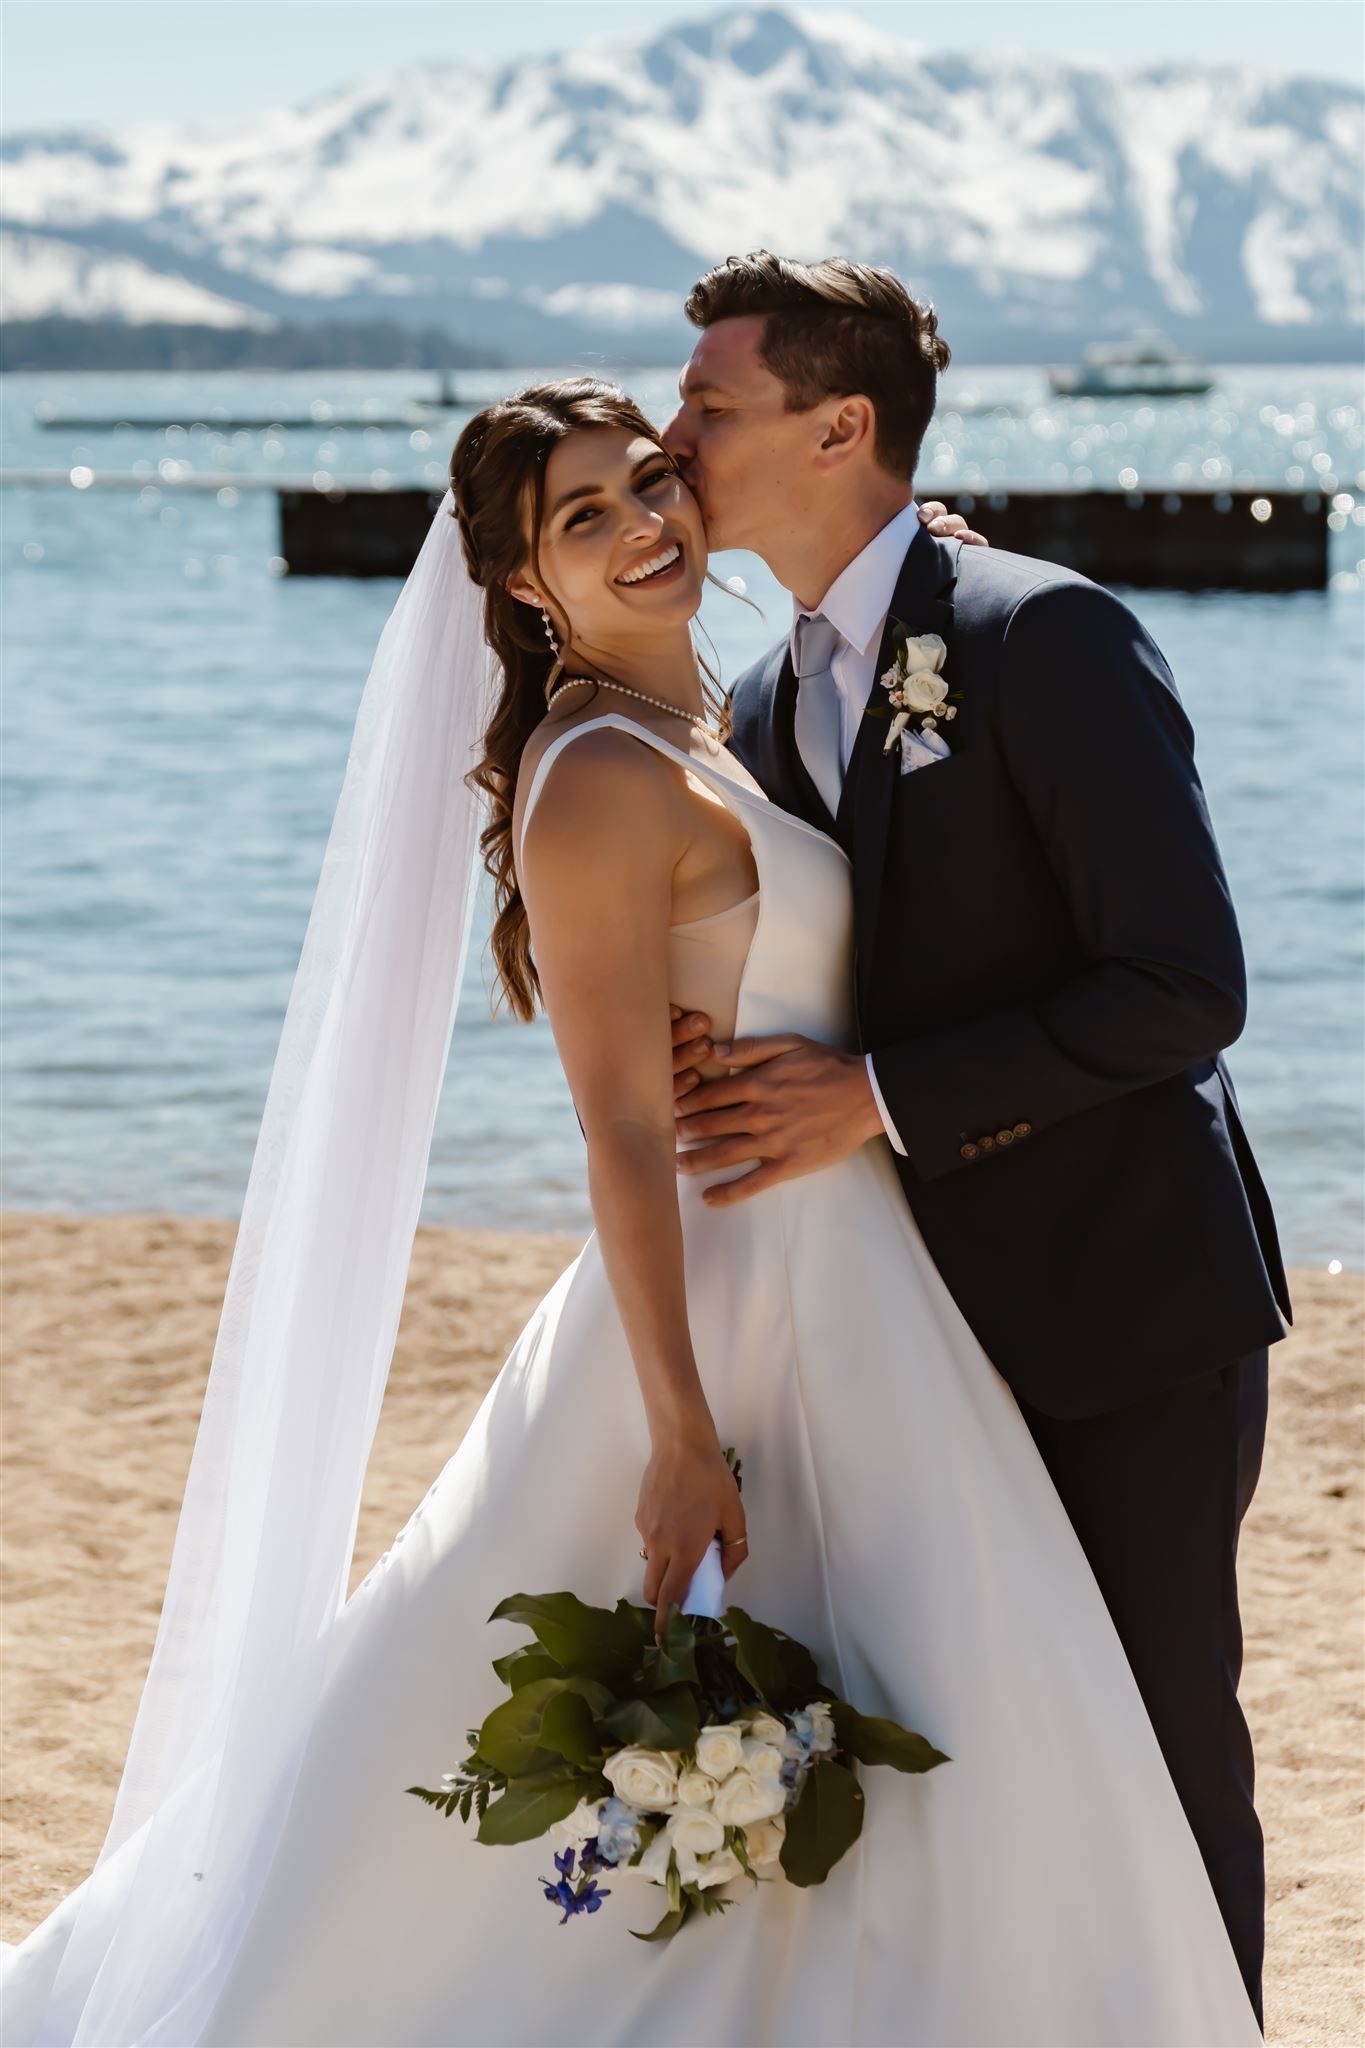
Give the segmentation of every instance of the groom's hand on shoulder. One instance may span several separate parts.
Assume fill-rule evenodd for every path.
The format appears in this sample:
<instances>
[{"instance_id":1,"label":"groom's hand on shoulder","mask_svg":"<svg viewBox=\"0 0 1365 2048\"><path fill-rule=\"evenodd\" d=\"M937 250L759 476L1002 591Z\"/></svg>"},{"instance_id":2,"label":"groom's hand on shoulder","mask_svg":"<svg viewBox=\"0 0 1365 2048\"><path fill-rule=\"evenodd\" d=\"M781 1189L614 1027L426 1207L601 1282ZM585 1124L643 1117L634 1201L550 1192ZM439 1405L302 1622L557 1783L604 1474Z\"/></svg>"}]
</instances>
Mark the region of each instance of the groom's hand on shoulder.
<instances>
[{"instance_id":1,"label":"groom's hand on shoulder","mask_svg":"<svg viewBox=\"0 0 1365 2048\"><path fill-rule=\"evenodd\" d=\"M718 1080L699 1081L674 1102L677 1136L692 1149L677 1153L678 1172L694 1178L750 1159L760 1162L747 1173L702 1191L708 1206L727 1207L780 1182L819 1170L849 1155L884 1129L863 1058L794 1033L714 1043L713 1052L733 1071Z\"/></svg>"}]
</instances>

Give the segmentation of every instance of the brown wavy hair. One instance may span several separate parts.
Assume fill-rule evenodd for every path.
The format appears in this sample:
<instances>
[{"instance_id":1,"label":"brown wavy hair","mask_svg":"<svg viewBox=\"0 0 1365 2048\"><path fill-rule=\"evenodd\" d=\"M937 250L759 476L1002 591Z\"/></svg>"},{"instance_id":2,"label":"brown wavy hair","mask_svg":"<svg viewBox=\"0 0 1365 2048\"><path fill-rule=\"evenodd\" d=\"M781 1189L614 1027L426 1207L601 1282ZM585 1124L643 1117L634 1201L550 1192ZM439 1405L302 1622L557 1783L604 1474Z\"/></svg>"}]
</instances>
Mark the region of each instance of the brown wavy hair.
<instances>
[{"instance_id":1,"label":"brown wavy hair","mask_svg":"<svg viewBox=\"0 0 1365 2048\"><path fill-rule=\"evenodd\" d=\"M875 451L879 465L898 478L912 479L936 399L937 377L952 360L947 342L938 334L935 308L914 299L892 270L838 257L807 264L761 250L726 259L695 284L684 306L689 320L700 329L733 317L760 316L766 320L759 360L785 385L787 411L809 411L827 397L861 394L872 400L876 419Z\"/></svg>"},{"instance_id":2,"label":"brown wavy hair","mask_svg":"<svg viewBox=\"0 0 1365 2048\"><path fill-rule=\"evenodd\" d=\"M499 992L513 1014L525 1022L534 1019L542 997L526 914L515 871L512 842L512 807L522 755L529 738L545 716L547 692L561 666L548 641L538 607L512 597L508 582L528 569L543 586L539 563L546 466L557 444L575 432L618 428L658 441L659 432L622 388L594 377L579 377L528 387L484 409L466 424L452 452L449 474L465 558L472 578L483 590L484 630L501 672L501 690L483 737L483 757L465 779L486 797L489 816L479 838L483 859L494 885L494 919L490 941ZM569 623L553 603L547 606L560 648L569 645ZM709 700L728 731L728 704L716 695ZM716 677L702 665L714 690Z\"/></svg>"}]
</instances>

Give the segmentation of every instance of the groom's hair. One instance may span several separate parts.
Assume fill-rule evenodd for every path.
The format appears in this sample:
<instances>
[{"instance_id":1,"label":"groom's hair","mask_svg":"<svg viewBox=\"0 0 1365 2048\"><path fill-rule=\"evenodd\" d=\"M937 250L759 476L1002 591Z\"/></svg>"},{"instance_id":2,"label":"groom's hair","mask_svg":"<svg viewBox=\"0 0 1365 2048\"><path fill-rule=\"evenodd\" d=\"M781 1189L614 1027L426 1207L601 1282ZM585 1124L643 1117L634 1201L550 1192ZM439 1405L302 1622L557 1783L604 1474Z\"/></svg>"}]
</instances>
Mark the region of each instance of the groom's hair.
<instances>
[{"instance_id":1,"label":"groom's hair","mask_svg":"<svg viewBox=\"0 0 1365 2048\"><path fill-rule=\"evenodd\" d=\"M938 334L934 307L917 302L891 270L836 257L809 264L758 251L728 258L697 281L684 305L689 321L701 330L728 318L762 316L766 323L760 358L785 387L787 411L808 411L828 397L864 394L873 403L876 419L875 452L879 464L894 476L912 478L935 403L937 375L951 361L948 345Z\"/></svg>"}]
</instances>

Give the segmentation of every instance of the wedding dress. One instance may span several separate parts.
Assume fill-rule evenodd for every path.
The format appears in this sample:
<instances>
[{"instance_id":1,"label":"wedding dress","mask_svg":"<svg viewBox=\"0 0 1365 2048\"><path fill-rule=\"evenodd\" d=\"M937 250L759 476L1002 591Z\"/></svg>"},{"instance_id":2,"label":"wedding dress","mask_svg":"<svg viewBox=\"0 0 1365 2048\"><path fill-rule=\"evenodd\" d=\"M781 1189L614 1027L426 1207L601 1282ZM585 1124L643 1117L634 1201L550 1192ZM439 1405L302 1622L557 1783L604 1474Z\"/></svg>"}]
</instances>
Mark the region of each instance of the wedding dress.
<instances>
[{"instance_id":1,"label":"wedding dress","mask_svg":"<svg viewBox=\"0 0 1365 2048\"><path fill-rule=\"evenodd\" d=\"M680 1176L689 1324L719 1440L741 1452L750 1550L728 1597L808 1643L831 1683L865 1713L892 1715L931 1738L952 1760L919 1778L868 1768L864 1833L822 1887L729 1885L735 1904L656 1947L634 1940L663 1910L659 1889L620 1870L602 1912L562 1924L535 1882L551 1861L546 1843L492 1848L404 1793L456 1766L470 1730L504 1694L489 1661L526 1639L524 1629L486 1618L506 1594L570 1588L592 1603L642 1597L634 1496L650 1450L642 1403L594 1234L532 1315L457 1450L333 1626L323 1695L297 1732L302 1759L275 1856L258 1872L248 1929L195 2048L491 2048L491 2044L605 2048L912 2048L1218 2048L1261 2040L1211 1888L1102 1597L1012 1396L973 1338L925 1251L883 1141L724 1211L703 1204L700 1180ZM714 741L692 756L629 718L608 713L565 731L546 748L527 798L526 820L557 758L581 733L612 727L658 750L731 810L749 834L760 886L754 898L672 933L673 1000L743 1034L791 1031L854 1047L850 863L833 839L778 808ZM16 1951L8 1988L5 2043L29 2043L63 1947L68 1899Z\"/></svg>"}]
</instances>

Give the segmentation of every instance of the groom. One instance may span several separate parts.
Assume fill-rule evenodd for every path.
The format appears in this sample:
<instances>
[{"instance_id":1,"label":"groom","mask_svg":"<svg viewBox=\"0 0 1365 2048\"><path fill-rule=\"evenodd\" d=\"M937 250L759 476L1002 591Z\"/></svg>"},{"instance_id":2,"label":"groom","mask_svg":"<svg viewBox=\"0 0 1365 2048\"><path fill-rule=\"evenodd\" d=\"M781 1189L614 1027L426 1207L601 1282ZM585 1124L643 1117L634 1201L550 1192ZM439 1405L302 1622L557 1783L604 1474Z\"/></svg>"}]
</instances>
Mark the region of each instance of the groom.
<instances>
[{"instance_id":1,"label":"groom","mask_svg":"<svg viewBox=\"0 0 1365 2048\"><path fill-rule=\"evenodd\" d=\"M722 264L696 284L685 309L700 333L665 440L701 501L712 547L758 553L795 600L792 632L734 685L732 749L773 799L839 840L853 861L859 1052L784 1036L716 1046L733 1075L699 1083L696 1021L675 1023L679 1136L708 1142L679 1156L679 1172L698 1174L758 1158L749 1174L707 1189L717 1207L827 1164L885 1134L923 1240L967 1321L1014 1393L1104 1593L1206 1865L1259 2019L1265 1887L1249 1735L1237 1699L1242 1647L1235 1578L1238 1529L1258 1476L1266 1416L1267 1352L1291 1313L1274 1224L1221 1054L1244 1027L1245 971L1237 925L1193 758L1191 730L1162 655L1130 610L1103 588L1057 565L938 538L919 526L911 482L949 349L892 273L841 260L805 265L761 252ZM881 683L903 644L904 704Z\"/></svg>"}]
</instances>

